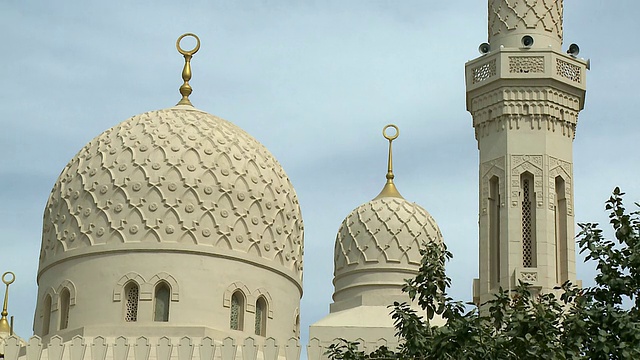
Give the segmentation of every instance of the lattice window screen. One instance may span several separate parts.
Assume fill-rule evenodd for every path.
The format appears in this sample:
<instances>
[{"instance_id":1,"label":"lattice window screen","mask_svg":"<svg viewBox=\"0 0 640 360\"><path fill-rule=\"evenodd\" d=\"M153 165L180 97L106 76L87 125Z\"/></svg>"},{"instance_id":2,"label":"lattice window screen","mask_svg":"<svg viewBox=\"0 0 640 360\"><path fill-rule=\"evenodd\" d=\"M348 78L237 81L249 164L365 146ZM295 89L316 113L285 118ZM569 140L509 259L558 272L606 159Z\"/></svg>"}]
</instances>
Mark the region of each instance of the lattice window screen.
<instances>
[{"instance_id":1,"label":"lattice window screen","mask_svg":"<svg viewBox=\"0 0 640 360\"><path fill-rule=\"evenodd\" d=\"M241 305L237 294L233 294L231 300L230 323L230 328L234 330L241 330L240 327L240 309Z\"/></svg>"},{"instance_id":2,"label":"lattice window screen","mask_svg":"<svg viewBox=\"0 0 640 360\"><path fill-rule=\"evenodd\" d=\"M264 310L263 305L259 300L256 304L255 319L255 326L254 330L256 335L264 335L262 332L263 320L263 316Z\"/></svg>"},{"instance_id":3,"label":"lattice window screen","mask_svg":"<svg viewBox=\"0 0 640 360\"><path fill-rule=\"evenodd\" d=\"M136 322L137 320L138 303L139 297L139 287L135 284L131 284L127 286L126 293L125 316L125 322Z\"/></svg>"},{"instance_id":4,"label":"lattice window screen","mask_svg":"<svg viewBox=\"0 0 640 360\"><path fill-rule=\"evenodd\" d=\"M532 240L533 242L532 225L532 212L531 205L532 207L530 188L530 180L525 177L522 181L522 189L523 193L522 198L522 231L523 253L523 266L527 268L533 267L533 247Z\"/></svg>"}]
</instances>

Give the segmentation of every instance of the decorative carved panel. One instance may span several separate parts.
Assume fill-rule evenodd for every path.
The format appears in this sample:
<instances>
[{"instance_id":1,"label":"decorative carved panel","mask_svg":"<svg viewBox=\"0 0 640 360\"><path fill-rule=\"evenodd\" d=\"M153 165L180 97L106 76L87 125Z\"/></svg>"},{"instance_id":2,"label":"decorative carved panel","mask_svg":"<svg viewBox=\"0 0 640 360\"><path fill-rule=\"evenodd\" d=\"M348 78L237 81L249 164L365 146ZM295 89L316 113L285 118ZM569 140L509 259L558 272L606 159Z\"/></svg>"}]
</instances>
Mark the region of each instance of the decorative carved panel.
<instances>
[{"instance_id":1,"label":"decorative carved panel","mask_svg":"<svg viewBox=\"0 0 640 360\"><path fill-rule=\"evenodd\" d=\"M561 40L563 35L563 4L562 0L490 0L489 5L489 32L490 36L503 34L510 30L521 29L534 29L552 33L556 37Z\"/></svg>"},{"instance_id":2,"label":"decorative carved panel","mask_svg":"<svg viewBox=\"0 0 640 360\"><path fill-rule=\"evenodd\" d=\"M475 84L483 81L497 74L496 61L497 60L493 59L492 60L484 64L478 66L472 69L473 74L473 78L472 83Z\"/></svg>"},{"instance_id":3,"label":"decorative carved panel","mask_svg":"<svg viewBox=\"0 0 640 360\"><path fill-rule=\"evenodd\" d=\"M422 208L416 204L399 198L387 197L368 202L358 207L348 215L341 225L337 237L335 247L335 267L336 273L349 265L360 264L364 265L369 264L373 266L378 263L398 263L420 265L421 257L419 250L424 242L442 242L442 236L434 219Z\"/></svg>"},{"instance_id":4,"label":"decorative carved panel","mask_svg":"<svg viewBox=\"0 0 640 360\"><path fill-rule=\"evenodd\" d=\"M555 197L555 180L559 175L564 181L567 210L568 215L573 215L572 182L572 164L566 161L553 157L549 157L549 175L548 179L549 183L549 209L554 211Z\"/></svg>"},{"instance_id":5,"label":"decorative carved panel","mask_svg":"<svg viewBox=\"0 0 640 360\"><path fill-rule=\"evenodd\" d=\"M567 62L561 59L556 59L556 69L557 75L561 76L575 82L580 83L581 81L581 68L573 64Z\"/></svg>"},{"instance_id":6,"label":"decorative carved panel","mask_svg":"<svg viewBox=\"0 0 640 360\"><path fill-rule=\"evenodd\" d=\"M487 212L489 193L489 183L492 177L496 176L499 180L500 187L499 191L503 196L505 192L504 184L506 180L505 175L505 157L501 157L496 159L480 164L481 184L481 215L485 215ZM499 206L504 206L504 196L502 202Z\"/></svg>"},{"instance_id":7,"label":"decorative carved panel","mask_svg":"<svg viewBox=\"0 0 640 360\"><path fill-rule=\"evenodd\" d=\"M540 56L533 57L531 56L509 56L509 73L544 73L544 57Z\"/></svg>"},{"instance_id":8,"label":"decorative carved panel","mask_svg":"<svg viewBox=\"0 0 640 360\"><path fill-rule=\"evenodd\" d=\"M275 262L301 275L302 269L303 227L297 196L283 169L265 147L241 129L229 122L201 111L172 108L137 115L106 131L87 144L65 167L54 186L45 210L42 245L40 259L41 263L62 258L66 252L75 249L106 245L125 246L131 243L148 243L152 249L161 249L163 244L185 244L230 249Z\"/></svg>"},{"instance_id":9,"label":"decorative carved panel","mask_svg":"<svg viewBox=\"0 0 640 360\"><path fill-rule=\"evenodd\" d=\"M536 208L542 208L543 204L543 155L511 155L511 202L511 206L515 207L519 205L519 192L521 187L520 180L520 176L525 172L531 173L534 177L534 185Z\"/></svg>"}]
</instances>

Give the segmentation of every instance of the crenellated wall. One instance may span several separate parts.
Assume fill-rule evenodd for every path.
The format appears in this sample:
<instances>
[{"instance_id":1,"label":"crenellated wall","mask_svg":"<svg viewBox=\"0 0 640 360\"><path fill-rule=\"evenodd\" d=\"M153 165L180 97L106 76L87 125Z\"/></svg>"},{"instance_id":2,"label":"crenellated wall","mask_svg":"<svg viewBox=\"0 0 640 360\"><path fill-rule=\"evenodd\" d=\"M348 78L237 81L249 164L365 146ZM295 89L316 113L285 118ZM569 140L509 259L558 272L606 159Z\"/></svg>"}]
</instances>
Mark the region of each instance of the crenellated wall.
<instances>
[{"instance_id":1,"label":"crenellated wall","mask_svg":"<svg viewBox=\"0 0 640 360\"><path fill-rule=\"evenodd\" d=\"M4 360L171 360L276 360L299 360L301 348L298 339L292 337L285 344L280 344L273 338L268 338L260 341L251 337L245 338L241 343L230 337L219 340L209 337L155 338L139 337L135 338L122 336L114 338L77 336L68 342L64 342L60 336L53 336L48 342L44 342L37 336L33 336L26 343L16 336L12 336L0 341L0 355L4 353ZM310 345L308 350L310 354L321 354L325 351L317 345Z\"/></svg>"}]
</instances>

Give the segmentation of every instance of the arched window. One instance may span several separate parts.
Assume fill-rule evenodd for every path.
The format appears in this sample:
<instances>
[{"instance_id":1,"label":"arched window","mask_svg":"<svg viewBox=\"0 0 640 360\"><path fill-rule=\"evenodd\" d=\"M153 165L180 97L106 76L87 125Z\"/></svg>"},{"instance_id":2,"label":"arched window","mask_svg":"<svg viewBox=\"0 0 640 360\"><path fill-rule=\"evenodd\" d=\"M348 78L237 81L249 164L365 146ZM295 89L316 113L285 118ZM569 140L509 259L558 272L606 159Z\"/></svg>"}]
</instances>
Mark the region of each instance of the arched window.
<instances>
[{"instance_id":1,"label":"arched window","mask_svg":"<svg viewBox=\"0 0 640 360\"><path fill-rule=\"evenodd\" d=\"M138 305L139 297L139 288L138 284L131 280L125 287L125 301L124 318L126 322L136 322L137 320Z\"/></svg>"},{"instance_id":2,"label":"arched window","mask_svg":"<svg viewBox=\"0 0 640 360\"><path fill-rule=\"evenodd\" d=\"M167 322L169 319L170 292L168 284L164 282L160 282L156 287L155 291L155 295L154 302L155 300L154 309L154 321L158 321Z\"/></svg>"},{"instance_id":3,"label":"arched window","mask_svg":"<svg viewBox=\"0 0 640 360\"><path fill-rule=\"evenodd\" d=\"M555 224L556 240L556 280L558 284L561 284L568 280L568 263L567 259L568 249L567 219L568 215L566 186L563 178L558 175L555 179L556 199L555 210L556 220Z\"/></svg>"},{"instance_id":4,"label":"arched window","mask_svg":"<svg viewBox=\"0 0 640 360\"><path fill-rule=\"evenodd\" d=\"M44 302L43 316L42 323L42 336L49 334L50 326L51 311L52 305L52 300L51 296L47 294L45 297Z\"/></svg>"},{"instance_id":5,"label":"arched window","mask_svg":"<svg viewBox=\"0 0 640 360\"><path fill-rule=\"evenodd\" d=\"M521 175L521 207L523 259L523 267L528 268L532 268L537 266L537 249L535 219L536 221L535 205L534 176L530 173L527 172Z\"/></svg>"},{"instance_id":6,"label":"arched window","mask_svg":"<svg viewBox=\"0 0 640 360\"><path fill-rule=\"evenodd\" d=\"M256 302L255 311L255 335L266 336L267 309L267 305L266 301L264 297L260 296Z\"/></svg>"},{"instance_id":7,"label":"arched window","mask_svg":"<svg viewBox=\"0 0 640 360\"><path fill-rule=\"evenodd\" d=\"M59 329L62 330L68 328L69 316L70 298L70 294L69 289L65 287L60 294L60 299L59 297L60 305L60 316Z\"/></svg>"},{"instance_id":8,"label":"arched window","mask_svg":"<svg viewBox=\"0 0 640 360\"><path fill-rule=\"evenodd\" d=\"M300 338L300 316L298 313L295 318L294 331L294 335L298 338Z\"/></svg>"},{"instance_id":9,"label":"arched window","mask_svg":"<svg viewBox=\"0 0 640 360\"><path fill-rule=\"evenodd\" d=\"M232 295L231 299L230 318L230 328L234 330L243 330L244 314L244 298L243 294L239 291L235 291Z\"/></svg>"},{"instance_id":10,"label":"arched window","mask_svg":"<svg viewBox=\"0 0 640 360\"><path fill-rule=\"evenodd\" d=\"M501 216L500 211L499 178L493 175L489 182L489 202L488 206L489 224L489 275L491 288L494 288L498 286L500 281L500 266L500 245L501 241L500 218Z\"/></svg>"}]
</instances>

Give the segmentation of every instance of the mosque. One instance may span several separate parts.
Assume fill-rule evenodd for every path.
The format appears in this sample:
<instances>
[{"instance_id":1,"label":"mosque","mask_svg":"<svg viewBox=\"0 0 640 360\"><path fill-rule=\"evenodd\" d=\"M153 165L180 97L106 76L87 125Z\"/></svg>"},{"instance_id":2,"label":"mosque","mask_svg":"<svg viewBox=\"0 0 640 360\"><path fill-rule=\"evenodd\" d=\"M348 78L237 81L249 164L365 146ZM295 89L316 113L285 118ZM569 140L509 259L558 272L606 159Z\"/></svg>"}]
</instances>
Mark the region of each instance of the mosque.
<instances>
[{"instance_id":1,"label":"mosque","mask_svg":"<svg viewBox=\"0 0 640 360\"><path fill-rule=\"evenodd\" d=\"M173 107L136 115L99 134L75 155L63 169L50 194L44 213L33 338L22 339L13 334L7 307L9 286L15 278L11 272L1 277L6 286L0 329L0 354L7 360L201 359L212 360L299 359L304 227L296 193L282 166L263 145L233 123L194 108L190 101L191 60L201 46L195 34L184 34L175 44L185 59L180 101ZM578 49L574 44L562 52L563 0L510 1L488 0L488 43L480 45L480 56L466 64L467 110L471 113L479 152L479 278L473 281L474 303L483 303L498 287L509 288L521 280L530 283L533 291L547 292L567 280L576 281L574 242L572 146L579 112L584 106L587 62L576 57ZM326 347L339 337L359 341L365 349L398 345L387 305L407 299L401 290L404 280L417 274L421 259L419 249L424 242L444 242L437 224L425 209L403 198L393 182L392 143L400 133L394 124L382 130L389 146L387 181L374 199L355 208L343 221L336 238L334 258L334 293L329 315L310 326L306 357L321 360ZM186 36L194 37L198 44L191 50L182 49L181 40Z\"/></svg>"}]
</instances>

